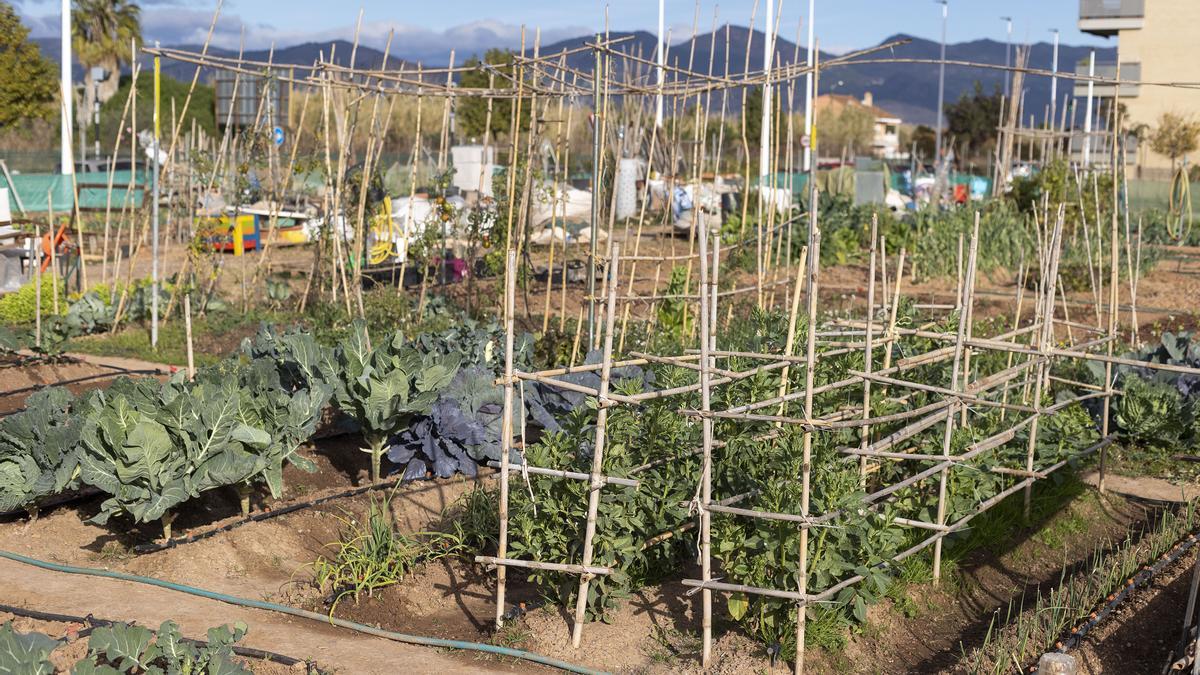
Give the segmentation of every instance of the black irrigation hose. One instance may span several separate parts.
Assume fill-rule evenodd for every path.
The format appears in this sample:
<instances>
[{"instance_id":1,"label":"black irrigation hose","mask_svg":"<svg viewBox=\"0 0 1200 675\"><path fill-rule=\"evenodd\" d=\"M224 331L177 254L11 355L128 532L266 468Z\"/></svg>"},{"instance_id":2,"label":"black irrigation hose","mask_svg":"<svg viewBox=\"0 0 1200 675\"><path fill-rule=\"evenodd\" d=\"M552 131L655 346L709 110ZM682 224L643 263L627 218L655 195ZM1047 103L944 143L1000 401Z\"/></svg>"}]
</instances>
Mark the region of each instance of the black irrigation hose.
<instances>
[{"instance_id":1,"label":"black irrigation hose","mask_svg":"<svg viewBox=\"0 0 1200 675\"><path fill-rule=\"evenodd\" d=\"M84 617L72 615L45 612L0 604L0 612L35 620L64 623L75 623L87 626L84 630L78 632L77 637L86 637L97 627L113 625L118 622L106 619L98 619L90 614ZM310 662L281 654L255 648L233 645L230 649L236 654L243 657L275 662L289 667L299 664L306 664ZM198 646L206 646L209 642L202 640L186 638L182 641ZM58 638L59 643L67 640L65 638Z\"/></svg>"},{"instance_id":2,"label":"black irrigation hose","mask_svg":"<svg viewBox=\"0 0 1200 675\"><path fill-rule=\"evenodd\" d=\"M93 380L117 377L124 375L163 374L162 369L119 370L114 372L97 374L48 383L41 383L4 392L0 392L0 399L19 394L27 393L54 386L64 386L70 384L76 384Z\"/></svg>"},{"instance_id":3,"label":"black irrigation hose","mask_svg":"<svg viewBox=\"0 0 1200 675\"><path fill-rule=\"evenodd\" d=\"M250 523L263 521L329 502L343 499L394 486L403 479L397 478L392 480L351 489L343 492L303 502L296 503L267 511L263 511L213 529L160 543L142 544L134 547L135 554L149 554L209 538L217 534L229 531Z\"/></svg>"},{"instance_id":4,"label":"black irrigation hose","mask_svg":"<svg viewBox=\"0 0 1200 675\"><path fill-rule=\"evenodd\" d=\"M68 493L61 493L36 504L36 508L39 513L45 510L65 505L99 496L102 492L97 488L90 486L86 486ZM0 520L6 520L11 518L27 516L29 512L26 508L0 512Z\"/></svg>"},{"instance_id":5,"label":"black irrigation hose","mask_svg":"<svg viewBox=\"0 0 1200 675\"><path fill-rule=\"evenodd\" d=\"M1097 610L1090 614L1088 619L1073 628L1067 638L1056 643L1053 652L1064 653L1078 646L1086 635L1090 631L1114 611L1138 589L1149 583L1153 578L1175 562L1200 541L1196 532L1190 532L1182 538L1153 564L1145 566L1125 581L1120 590L1107 598ZM1031 667L1031 672L1036 670L1036 667Z\"/></svg>"}]
</instances>

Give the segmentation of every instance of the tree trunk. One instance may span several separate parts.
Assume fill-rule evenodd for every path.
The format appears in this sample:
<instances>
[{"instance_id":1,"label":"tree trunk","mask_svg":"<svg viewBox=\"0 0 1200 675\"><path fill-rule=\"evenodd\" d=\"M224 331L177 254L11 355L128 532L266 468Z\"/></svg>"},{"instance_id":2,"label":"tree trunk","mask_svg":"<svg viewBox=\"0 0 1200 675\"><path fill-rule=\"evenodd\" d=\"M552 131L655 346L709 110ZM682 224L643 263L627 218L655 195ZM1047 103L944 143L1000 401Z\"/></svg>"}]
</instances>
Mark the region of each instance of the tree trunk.
<instances>
[{"instance_id":1,"label":"tree trunk","mask_svg":"<svg viewBox=\"0 0 1200 675\"><path fill-rule=\"evenodd\" d=\"M111 58L101 65L104 69L108 71L108 78L99 84L98 90L100 104L105 103L115 95L120 85L120 64L116 58Z\"/></svg>"},{"instance_id":2,"label":"tree trunk","mask_svg":"<svg viewBox=\"0 0 1200 675\"><path fill-rule=\"evenodd\" d=\"M83 98L83 103L76 111L78 121L85 125L89 125L92 118L92 111L96 98L96 87L91 72L91 68L87 67L84 71Z\"/></svg>"}]
</instances>

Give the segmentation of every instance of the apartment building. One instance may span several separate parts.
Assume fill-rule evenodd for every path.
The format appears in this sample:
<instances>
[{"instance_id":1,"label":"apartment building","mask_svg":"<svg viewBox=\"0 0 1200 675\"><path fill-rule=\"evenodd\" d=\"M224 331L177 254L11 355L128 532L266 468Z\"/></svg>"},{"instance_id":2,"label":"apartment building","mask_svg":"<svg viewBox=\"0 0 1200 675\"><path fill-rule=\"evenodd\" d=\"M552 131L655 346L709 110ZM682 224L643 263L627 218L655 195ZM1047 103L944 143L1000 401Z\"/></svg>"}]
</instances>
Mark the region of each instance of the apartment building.
<instances>
[{"instance_id":1,"label":"apartment building","mask_svg":"<svg viewBox=\"0 0 1200 675\"><path fill-rule=\"evenodd\" d=\"M873 134L870 148L856 148L861 152L868 151L873 156L884 159L893 159L901 157L903 153L899 143L899 129L903 121L899 116L875 106L872 93L867 91L861 100L849 95L833 94L823 94L818 96L814 105L819 119L825 116L838 116L847 106L864 110L874 118Z\"/></svg>"},{"instance_id":2,"label":"apartment building","mask_svg":"<svg viewBox=\"0 0 1200 675\"><path fill-rule=\"evenodd\" d=\"M1116 38L1121 79L1152 83L1200 83L1200 0L1080 0L1079 30L1095 35ZM1130 130L1144 124L1151 129L1157 127L1161 114L1171 112L1200 119L1200 87L1187 88L1144 85L1127 85L1121 87L1120 98L1127 115L1124 127ZM1165 178L1170 174L1171 160L1155 153L1145 143L1128 161L1136 165L1139 174L1148 178ZM1116 74L1116 63L1096 64L1096 75L1112 77ZM1093 96L1103 99L1114 96L1115 86L1095 86ZM1086 96L1086 83L1076 83L1075 96ZM1087 63L1076 67L1076 73L1087 73ZM1200 158L1190 158L1193 163Z\"/></svg>"}]
</instances>

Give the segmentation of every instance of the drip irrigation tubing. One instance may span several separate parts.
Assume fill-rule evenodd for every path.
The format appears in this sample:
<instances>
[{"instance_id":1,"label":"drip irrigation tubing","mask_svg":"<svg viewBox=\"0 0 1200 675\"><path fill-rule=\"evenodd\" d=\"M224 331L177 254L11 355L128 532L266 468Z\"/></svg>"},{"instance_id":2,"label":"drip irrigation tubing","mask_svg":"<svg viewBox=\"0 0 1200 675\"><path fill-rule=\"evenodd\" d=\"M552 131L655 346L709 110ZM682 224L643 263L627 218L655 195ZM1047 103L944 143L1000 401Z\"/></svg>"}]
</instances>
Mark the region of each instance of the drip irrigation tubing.
<instances>
[{"instance_id":1,"label":"drip irrigation tubing","mask_svg":"<svg viewBox=\"0 0 1200 675\"><path fill-rule=\"evenodd\" d=\"M73 639L87 637L97 627L115 625L117 621L97 618L91 615L83 617L72 615L52 613L0 604L0 613L6 613L25 618L41 621L82 624L87 627L74 635ZM237 645L231 645L231 651L239 656L275 662L287 666L310 663L304 660L265 650ZM201 647L208 645L208 641L184 637L182 641ZM66 642L67 637L58 638L58 642Z\"/></svg>"},{"instance_id":2,"label":"drip irrigation tubing","mask_svg":"<svg viewBox=\"0 0 1200 675\"><path fill-rule=\"evenodd\" d=\"M330 624L358 632L402 643L493 654L519 659L583 675L601 675L602 671L598 671L543 655L523 650L475 642L405 634L386 630L339 618L325 615L276 603L239 597L178 583L116 571L66 565L40 560L0 549L0 558L56 572L114 579L156 587L238 606L270 611Z\"/></svg>"},{"instance_id":3,"label":"drip irrigation tubing","mask_svg":"<svg viewBox=\"0 0 1200 675\"><path fill-rule=\"evenodd\" d=\"M1090 614L1088 619L1071 629L1068 637L1058 642L1052 652L1065 653L1079 645L1088 632L1094 628L1115 610L1137 590L1146 585L1158 574L1173 564L1199 542L1196 532L1190 532L1183 537L1170 549L1151 565L1144 566L1124 582L1120 590L1110 595L1097 610Z\"/></svg>"},{"instance_id":4,"label":"drip irrigation tubing","mask_svg":"<svg viewBox=\"0 0 1200 675\"><path fill-rule=\"evenodd\" d=\"M158 543L137 545L134 549L135 554L149 554L206 539L220 533L227 532L250 523L263 521L329 502L356 496L368 492L392 487L401 482L402 478L397 478L392 480L351 489L342 492L257 513L206 531Z\"/></svg>"},{"instance_id":5,"label":"drip irrigation tubing","mask_svg":"<svg viewBox=\"0 0 1200 675\"><path fill-rule=\"evenodd\" d=\"M92 498L104 494L98 488L87 486L67 494L60 494L35 504L36 510L39 513L45 510ZM29 511L23 508L0 512L0 520L29 515Z\"/></svg>"},{"instance_id":6,"label":"drip irrigation tubing","mask_svg":"<svg viewBox=\"0 0 1200 675\"><path fill-rule=\"evenodd\" d=\"M114 372L97 374L48 383L41 383L4 392L0 392L0 398L27 393L50 387L81 383L94 380L117 377L125 375L138 375L163 374L162 369L154 369L120 370Z\"/></svg>"}]
</instances>

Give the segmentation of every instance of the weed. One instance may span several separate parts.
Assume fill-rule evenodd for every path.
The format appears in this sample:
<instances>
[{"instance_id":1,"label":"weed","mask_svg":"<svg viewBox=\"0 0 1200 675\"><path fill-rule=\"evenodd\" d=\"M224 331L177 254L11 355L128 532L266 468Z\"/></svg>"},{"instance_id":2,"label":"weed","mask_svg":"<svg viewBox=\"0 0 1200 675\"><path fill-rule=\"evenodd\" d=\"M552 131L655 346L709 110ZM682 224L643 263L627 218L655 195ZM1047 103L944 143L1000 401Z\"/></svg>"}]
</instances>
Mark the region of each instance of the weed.
<instances>
[{"instance_id":1,"label":"weed","mask_svg":"<svg viewBox=\"0 0 1200 675\"><path fill-rule=\"evenodd\" d=\"M642 650L654 663L663 664L674 664L681 655L699 652L700 640L697 635L672 628L655 625L650 636L651 644Z\"/></svg>"},{"instance_id":2,"label":"weed","mask_svg":"<svg viewBox=\"0 0 1200 675\"><path fill-rule=\"evenodd\" d=\"M129 547L117 540L111 540L104 543L101 549L97 555L97 559L106 561L127 559L132 556Z\"/></svg>"},{"instance_id":3,"label":"weed","mask_svg":"<svg viewBox=\"0 0 1200 675\"><path fill-rule=\"evenodd\" d=\"M462 549L461 540L452 535L439 532L428 532L409 535L396 531L387 515L389 499L372 499L363 522L349 515L341 519L345 526L341 539L329 545L334 551L333 555L321 557L313 563L315 586L330 593L328 600L331 617L341 599L351 595L358 602L363 592L372 597L375 591L395 584L404 579L417 565L458 552Z\"/></svg>"},{"instance_id":4,"label":"weed","mask_svg":"<svg viewBox=\"0 0 1200 675\"><path fill-rule=\"evenodd\" d=\"M510 622L495 632L491 638L490 643L496 646L511 648L519 648L533 636L530 632L515 622Z\"/></svg>"}]
</instances>

